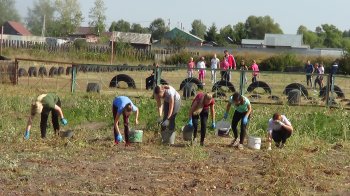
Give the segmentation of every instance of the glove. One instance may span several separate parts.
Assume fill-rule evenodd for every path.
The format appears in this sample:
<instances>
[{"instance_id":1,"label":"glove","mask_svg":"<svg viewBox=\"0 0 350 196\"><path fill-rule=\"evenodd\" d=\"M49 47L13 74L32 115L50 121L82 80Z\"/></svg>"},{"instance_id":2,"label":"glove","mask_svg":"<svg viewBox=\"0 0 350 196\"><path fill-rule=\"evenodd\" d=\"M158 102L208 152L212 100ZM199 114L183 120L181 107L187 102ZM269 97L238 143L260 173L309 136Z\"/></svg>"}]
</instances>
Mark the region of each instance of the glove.
<instances>
[{"instance_id":1,"label":"glove","mask_svg":"<svg viewBox=\"0 0 350 196\"><path fill-rule=\"evenodd\" d=\"M243 119L243 124L246 125L248 124L248 117L246 115Z\"/></svg>"},{"instance_id":2,"label":"glove","mask_svg":"<svg viewBox=\"0 0 350 196\"><path fill-rule=\"evenodd\" d=\"M123 141L123 138L121 134L119 134L115 136L115 143L118 143Z\"/></svg>"},{"instance_id":3,"label":"glove","mask_svg":"<svg viewBox=\"0 0 350 196\"><path fill-rule=\"evenodd\" d=\"M215 129L216 127L216 123L214 121L212 124L212 128Z\"/></svg>"},{"instance_id":4,"label":"glove","mask_svg":"<svg viewBox=\"0 0 350 196\"><path fill-rule=\"evenodd\" d=\"M228 114L229 113L225 112L224 117L225 120L227 120L228 116Z\"/></svg>"},{"instance_id":5,"label":"glove","mask_svg":"<svg viewBox=\"0 0 350 196\"><path fill-rule=\"evenodd\" d=\"M164 127L170 126L169 125L169 120L167 119L164 121L163 121L161 125Z\"/></svg>"},{"instance_id":6,"label":"glove","mask_svg":"<svg viewBox=\"0 0 350 196\"><path fill-rule=\"evenodd\" d=\"M26 130L24 135L24 139L27 140L29 140L30 134L31 133L27 130Z\"/></svg>"},{"instance_id":7,"label":"glove","mask_svg":"<svg viewBox=\"0 0 350 196\"><path fill-rule=\"evenodd\" d=\"M63 118L62 117L61 122L65 127L68 123L67 119Z\"/></svg>"},{"instance_id":8,"label":"glove","mask_svg":"<svg viewBox=\"0 0 350 196\"><path fill-rule=\"evenodd\" d=\"M191 118L188 123L189 126L192 127L193 127L193 123L192 118Z\"/></svg>"}]
</instances>

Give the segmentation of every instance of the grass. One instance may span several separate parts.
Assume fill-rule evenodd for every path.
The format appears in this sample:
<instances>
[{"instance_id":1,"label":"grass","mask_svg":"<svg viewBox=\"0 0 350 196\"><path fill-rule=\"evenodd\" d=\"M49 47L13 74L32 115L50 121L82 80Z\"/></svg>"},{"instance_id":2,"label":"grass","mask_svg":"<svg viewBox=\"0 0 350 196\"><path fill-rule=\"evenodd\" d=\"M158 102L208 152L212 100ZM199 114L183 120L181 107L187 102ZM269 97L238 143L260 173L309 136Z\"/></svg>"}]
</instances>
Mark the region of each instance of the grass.
<instances>
[{"instance_id":1,"label":"grass","mask_svg":"<svg viewBox=\"0 0 350 196\"><path fill-rule=\"evenodd\" d=\"M289 139L287 148L281 150L275 149L271 152L265 151L265 141L263 141L263 151L252 151L247 149L242 152L225 146L231 141L225 138L218 138L213 135L214 131L208 128L209 133L206 141L207 147L187 146L181 140L180 128L187 122L187 111L191 101L183 101L182 109L177 119L178 146L173 147L163 146L153 139L153 132L157 131L155 101L149 98L132 98L140 110L141 127L145 132L144 144L131 149L117 148L112 145L112 127L111 104L115 94L91 94L81 93L71 94L60 92L65 117L70 121L67 128L75 130L75 137L71 140L63 140L54 138L49 127L49 138L43 142L40 138L38 116L35 120L30 141L23 141L22 137L29 112L29 102L42 91L10 86L0 86L0 114L0 148L3 149L0 159L0 189L3 193L16 194L26 193L30 195L41 194L107 194L166 195L175 194L186 195L190 194L247 195L312 195L316 194L347 195L350 188L349 180L350 172L349 114L347 110L307 107L275 106L253 105L254 113L249 128L249 135L259 136L265 138L268 118L277 111L285 114L291 121L295 129L293 136ZM226 102L218 100L216 105L217 121L222 118Z\"/></svg>"}]
</instances>

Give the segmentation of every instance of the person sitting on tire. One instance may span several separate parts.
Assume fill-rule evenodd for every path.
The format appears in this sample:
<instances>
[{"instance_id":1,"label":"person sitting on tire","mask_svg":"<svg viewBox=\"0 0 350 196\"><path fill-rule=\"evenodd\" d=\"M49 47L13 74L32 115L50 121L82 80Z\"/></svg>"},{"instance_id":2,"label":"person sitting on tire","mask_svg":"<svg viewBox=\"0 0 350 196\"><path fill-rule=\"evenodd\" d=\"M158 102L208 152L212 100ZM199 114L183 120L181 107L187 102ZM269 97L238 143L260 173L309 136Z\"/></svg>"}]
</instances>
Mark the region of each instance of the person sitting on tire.
<instances>
[{"instance_id":1,"label":"person sitting on tire","mask_svg":"<svg viewBox=\"0 0 350 196\"><path fill-rule=\"evenodd\" d=\"M246 131L250 116L252 112L252 107L250 102L248 98L239 94L240 93L234 93L229 99L229 101L227 105L225 115L224 113L224 117L225 121L228 117L228 116L231 106L235 106L235 110L234 115L232 121L232 127L234 135L234 139L233 140L229 146L234 147L238 147L241 151L244 148L243 143L246 135ZM240 137L238 140L238 133L237 126L240 120L241 122L241 128Z\"/></svg>"},{"instance_id":2,"label":"person sitting on tire","mask_svg":"<svg viewBox=\"0 0 350 196\"><path fill-rule=\"evenodd\" d=\"M204 147L204 142L206 134L207 121L209 116L209 107L212 118L212 128L214 129L216 128L215 119L215 111L214 104L215 106L215 101L211 93L198 93L194 99L192 103L192 105L189 112L189 120L188 125L194 128L193 139L194 143L195 142L197 137L198 123L200 117L201 125L201 132L200 145Z\"/></svg>"},{"instance_id":3,"label":"person sitting on tire","mask_svg":"<svg viewBox=\"0 0 350 196\"><path fill-rule=\"evenodd\" d=\"M171 133L175 131L175 123L176 117L179 111L181 103L181 99L180 95L172 86L166 85L160 85L155 87L154 92L154 97L157 103L157 105L159 116L159 123L161 123L161 130L162 132L168 129ZM163 108L162 106L162 98L164 101Z\"/></svg>"},{"instance_id":4,"label":"person sitting on tire","mask_svg":"<svg viewBox=\"0 0 350 196\"><path fill-rule=\"evenodd\" d=\"M68 124L68 122L64 117L64 115L61 108L61 103L60 99L56 94L52 93L47 93L49 94L43 94L38 96L33 102L31 106L31 113L28 119L28 120L24 137L27 141L29 139L30 135L30 131L32 126L32 122L36 114L41 114L40 128L41 132L41 138L46 138L46 133L48 117L51 111L52 121L53 125L55 134L58 135L60 130L59 119L60 117L61 121L61 122L64 126Z\"/></svg>"},{"instance_id":5,"label":"person sitting on tire","mask_svg":"<svg viewBox=\"0 0 350 196\"><path fill-rule=\"evenodd\" d=\"M119 120L121 115L123 115L124 126L125 146L129 146L130 145L129 138L129 118L132 113L132 112L136 112L135 124L137 125L139 124L138 119L139 114L139 110L128 97L124 96L118 96L113 100L113 104L112 109L114 121L114 134L115 144L117 144L123 141L123 138L120 132L119 125Z\"/></svg>"},{"instance_id":6,"label":"person sitting on tire","mask_svg":"<svg viewBox=\"0 0 350 196\"><path fill-rule=\"evenodd\" d=\"M269 143L268 150L271 150L271 143L272 139L274 140L276 147L280 148L284 147L287 140L292 134L293 130L293 128L290 122L286 117L285 115L282 115L278 113L275 113L268 123L268 134L267 138Z\"/></svg>"}]
</instances>

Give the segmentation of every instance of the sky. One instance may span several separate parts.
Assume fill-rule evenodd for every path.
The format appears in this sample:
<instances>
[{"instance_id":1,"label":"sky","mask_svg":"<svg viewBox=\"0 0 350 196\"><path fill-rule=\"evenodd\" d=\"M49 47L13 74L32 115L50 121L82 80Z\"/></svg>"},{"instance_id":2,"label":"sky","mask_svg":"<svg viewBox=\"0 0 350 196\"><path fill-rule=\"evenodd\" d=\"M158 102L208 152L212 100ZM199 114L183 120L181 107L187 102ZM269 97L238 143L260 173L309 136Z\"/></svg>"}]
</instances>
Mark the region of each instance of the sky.
<instances>
[{"instance_id":1,"label":"sky","mask_svg":"<svg viewBox=\"0 0 350 196\"><path fill-rule=\"evenodd\" d=\"M332 24L343 30L350 30L350 12L348 11L350 4L350 0L254 0L246 0L242 1L232 0L175 0L171 1L163 0L105 0L107 21L107 27L109 27L112 21L117 21L121 19L134 23L139 23L143 26L149 26L150 22L159 17L165 19L167 24L170 20L170 28L183 26L187 31L191 30L191 24L193 20L198 19L202 20L204 24L209 27L214 23L220 28L229 24L234 25L240 22L244 22L249 15L262 16L269 15L279 24L285 34L295 34L300 25L305 25L308 29L313 30L322 24ZM81 5L84 18L83 26L89 24L88 13L90 9L94 4L94 0L79 0ZM35 0L16 0L16 7L24 19L27 13L27 8L32 6Z\"/></svg>"}]
</instances>

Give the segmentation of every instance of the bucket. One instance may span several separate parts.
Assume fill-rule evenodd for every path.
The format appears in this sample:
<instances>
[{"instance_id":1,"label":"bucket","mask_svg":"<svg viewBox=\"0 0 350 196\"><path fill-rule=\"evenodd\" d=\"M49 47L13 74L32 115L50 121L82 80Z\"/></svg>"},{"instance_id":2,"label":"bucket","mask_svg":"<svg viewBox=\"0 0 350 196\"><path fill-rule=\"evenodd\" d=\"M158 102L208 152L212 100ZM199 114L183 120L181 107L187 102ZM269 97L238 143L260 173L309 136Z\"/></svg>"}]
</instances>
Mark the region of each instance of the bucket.
<instances>
[{"instance_id":1,"label":"bucket","mask_svg":"<svg viewBox=\"0 0 350 196\"><path fill-rule=\"evenodd\" d=\"M176 133L175 131L165 130L163 131L161 131L162 143L167 144L172 144L172 146L175 142Z\"/></svg>"},{"instance_id":2,"label":"bucket","mask_svg":"<svg viewBox=\"0 0 350 196\"><path fill-rule=\"evenodd\" d=\"M193 127L192 127L188 125L187 125L183 127L182 126L183 140L186 141L192 141L193 133L194 130Z\"/></svg>"},{"instance_id":3,"label":"bucket","mask_svg":"<svg viewBox=\"0 0 350 196\"><path fill-rule=\"evenodd\" d=\"M142 143L143 133L143 131L141 130L133 130L129 132L129 141L132 143Z\"/></svg>"},{"instance_id":4,"label":"bucket","mask_svg":"<svg viewBox=\"0 0 350 196\"><path fill-rule=\"evenodd\" d=\"M216 126L216 135L222 137L228 137L229 135L229 134L231 127L231 123L227 121L221 120L223 121L219 121Z\"/></svg>"},{"instance_id":5,"label":"bucket","mask_svg":"<svg viewBox=\"0 0 350 196\"><path fill-rule=\"evenodd\" d=\"M260 150L261 146L261 138L257 137L253 137L249 136L248 139L248 147L255 150Z\"/></svg>"}]
</instances>

